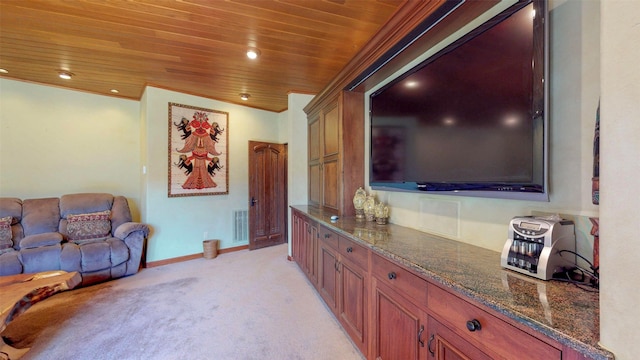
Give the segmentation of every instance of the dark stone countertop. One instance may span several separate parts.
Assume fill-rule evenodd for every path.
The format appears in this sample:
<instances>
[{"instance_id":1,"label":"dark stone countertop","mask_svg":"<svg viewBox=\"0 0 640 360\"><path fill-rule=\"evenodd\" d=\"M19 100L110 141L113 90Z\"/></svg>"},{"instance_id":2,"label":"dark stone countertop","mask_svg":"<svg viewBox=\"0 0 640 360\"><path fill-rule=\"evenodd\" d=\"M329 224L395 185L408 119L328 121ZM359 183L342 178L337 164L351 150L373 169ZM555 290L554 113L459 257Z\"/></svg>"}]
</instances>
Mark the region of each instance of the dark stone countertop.
<instances>
[{"instance_id":1,"label":"dark stone countertop","mask_svg":"<svg viewBox=\"0 0 640 360\"><path fill-rule=\"evenodd\" d=\"M501 253L472 245L440 237L394 224L378 225L374 222L358 221L353 217L342 217L333 223L330 219L331 213L312 206L292 206L323 225L366 246L375 252L400 263L429 279L478 302L571 348L594 359L614 359L613 354L599 347L599 294L565 282L539 280L502 268L500 264Z\"/></svg>"}]
</instances>

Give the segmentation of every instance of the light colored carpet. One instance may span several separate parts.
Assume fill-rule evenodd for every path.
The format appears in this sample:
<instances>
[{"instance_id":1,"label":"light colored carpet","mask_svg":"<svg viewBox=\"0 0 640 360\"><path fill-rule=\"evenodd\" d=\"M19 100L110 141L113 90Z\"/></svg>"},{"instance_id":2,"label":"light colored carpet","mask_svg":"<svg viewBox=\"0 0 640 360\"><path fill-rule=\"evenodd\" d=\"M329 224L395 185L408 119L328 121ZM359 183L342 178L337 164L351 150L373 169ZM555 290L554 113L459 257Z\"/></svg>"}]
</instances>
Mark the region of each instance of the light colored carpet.
<instances>
[{"instance_id":1,"label":"light colored carpet","mask_svg":"<svg viewBox=\"0 0 640 360\"><path fill-rule=\"evenodd\" d=\"M143 270L135 275L105 283L61 293L35 305L9 325L3 334L14 347L32 347L23 359L293 359L323 360L328 359L363 359L295 263L286 260L287 244L254 251L245 251L223 254L214 259L200 259Z\"/></svg>"}]
</instances>

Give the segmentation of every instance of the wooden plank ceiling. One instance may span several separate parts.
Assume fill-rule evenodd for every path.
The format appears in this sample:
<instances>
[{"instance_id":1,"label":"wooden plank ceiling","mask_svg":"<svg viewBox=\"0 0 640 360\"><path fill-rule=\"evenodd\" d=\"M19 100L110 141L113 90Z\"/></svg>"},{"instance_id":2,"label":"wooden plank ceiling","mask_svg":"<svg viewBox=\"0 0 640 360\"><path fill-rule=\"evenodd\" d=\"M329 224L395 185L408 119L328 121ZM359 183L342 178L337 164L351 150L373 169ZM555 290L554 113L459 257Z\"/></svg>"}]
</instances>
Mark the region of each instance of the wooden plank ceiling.
<instances>
[{"instance_id":1,"label":"wooden plank ceiling","mask_svg":"<svg viewBox=\"0 0 640 360\"><path fill-rule=\"evenodd\" d=\"M404 0L186 0L173 1L152 0L0 0L0 68L9 71L0 75L7 78L27 81L101 94L139 100L148 85L276 112L287 110L287 93L292 92L315 94L324 88L330 81L392 15ZM260 49L261 55L257 60L249 60L245 54L249 47ZM74 74L71 80L62 80L57 75L63 69ZM249 101L240 100L239 93L250 93ZM112 94L110 89L117 89L120 93Z\"/></svg>"}]
</instances>

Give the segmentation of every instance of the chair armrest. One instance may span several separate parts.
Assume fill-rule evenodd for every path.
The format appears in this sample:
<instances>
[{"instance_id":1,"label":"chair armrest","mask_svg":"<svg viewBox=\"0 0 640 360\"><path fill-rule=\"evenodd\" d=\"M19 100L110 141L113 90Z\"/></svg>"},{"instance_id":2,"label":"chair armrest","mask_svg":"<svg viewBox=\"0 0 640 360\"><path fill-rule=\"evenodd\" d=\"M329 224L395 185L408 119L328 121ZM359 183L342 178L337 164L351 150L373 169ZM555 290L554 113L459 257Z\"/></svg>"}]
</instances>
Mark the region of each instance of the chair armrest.
<instances>
[{"instance_id":1,"label":"chair armrest","mask_svg":"<svg viewBox=\"0 0 640 360\"><path fill-rule=\"evenodd\" d=\"M49 232L45 233L37 234L27 236L20 240L19 245L20 249L25 249L36 248L44 246L58 245L62 243L63 239L62 233L54 232Z\"/></svg>"},{"instance_id":2,"label":"chair armrest","mask_svg":"<svg viewBox=\"0 0 640 360\"><path fill-rule=\"evenodd\" d=\"M116 228L114 232L114 237L121 239L125 239L131 234L135 232L142 232L143 238L147 237L149 233L149 229L148 225L140 223L134 222L125 222Z\"/></svg>"}]
</instances>

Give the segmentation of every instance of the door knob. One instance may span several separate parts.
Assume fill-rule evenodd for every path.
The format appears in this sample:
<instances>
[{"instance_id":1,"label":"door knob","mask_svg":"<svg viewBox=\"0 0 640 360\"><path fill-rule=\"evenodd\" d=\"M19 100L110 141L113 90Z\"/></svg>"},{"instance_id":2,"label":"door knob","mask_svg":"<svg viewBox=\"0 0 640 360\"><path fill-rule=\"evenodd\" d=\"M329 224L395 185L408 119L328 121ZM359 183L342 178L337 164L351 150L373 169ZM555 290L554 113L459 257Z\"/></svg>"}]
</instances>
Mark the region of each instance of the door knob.
<instances>
[{"instance_id":1,"label":"door knob","mask_svg":"<svg viewBox=\"0 0 640 360\"><path fill-rule=\"evenodd\" d=\"M250 202L252 207L253 206L259 201L253 197L252 197Z\"/></svg>"}]
</instances>

